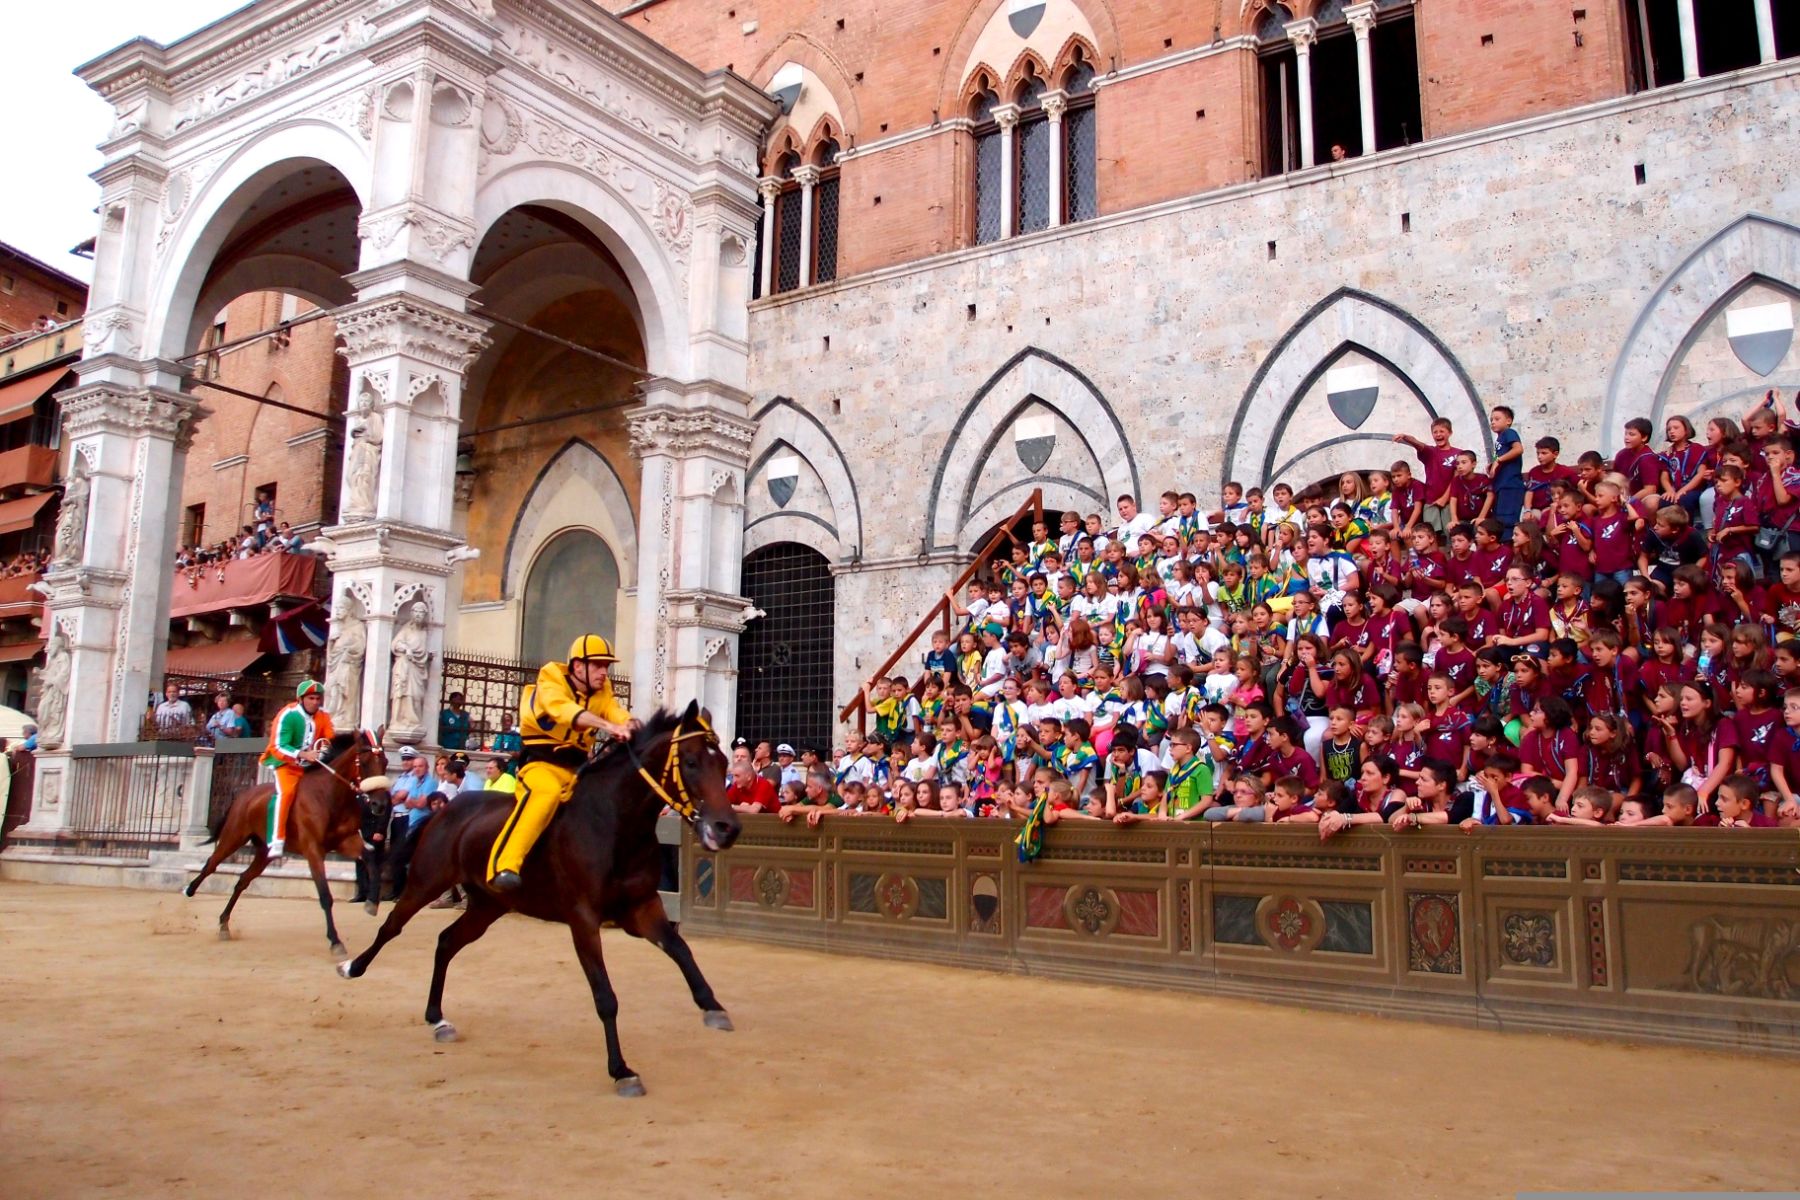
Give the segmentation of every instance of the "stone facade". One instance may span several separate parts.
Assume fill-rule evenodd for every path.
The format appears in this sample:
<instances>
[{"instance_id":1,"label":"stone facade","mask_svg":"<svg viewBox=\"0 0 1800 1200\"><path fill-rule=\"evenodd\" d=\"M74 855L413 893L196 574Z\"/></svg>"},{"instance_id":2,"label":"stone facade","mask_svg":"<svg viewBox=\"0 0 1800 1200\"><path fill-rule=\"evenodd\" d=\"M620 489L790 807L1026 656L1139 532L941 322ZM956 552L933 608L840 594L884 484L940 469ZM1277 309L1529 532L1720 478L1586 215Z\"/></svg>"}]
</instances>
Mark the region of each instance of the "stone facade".
<instances>
[{"instance_id":1,"label":"stone facade","mask_svg":"<svg viewBox=\"0 0 1800 1200\"><path fill-rule=\"evenodd\" d=\"M1800 293L1797 161L1780 136L1800 108L1800 73L1783 64L1529 121L868 274L754 306L751 388L764 406L780 396L783 428L817 427L802 450L808 483L782 511L782 536L811 545L840 565L837 694L846 700L954 573L950 564L920 567L917 556L965 553L1037 483L1050 507L1109 512L1118 490L1192 489L1210 505L1227 477L1257 485L1278 467L1297 486L1347 469L1385 466L1403 454L1390 435L1423 429L1431 410L1454 420L1459 444L1486 443L1485 406L1511 404L1527 442L1548 432L1572 447L1613 450L1628 416L1740 414L1747 397L1800 384L1800 354L1759 378L1723 346L1721 309ZM1360 358L1380 367L1385 399L1360 430L1345 428L1322 404L1321 369ZM1011 451L1012 426L1042 407L1057 415L1058 462L1033 473ZM765 481L749 480L751 538L769 509ZM844 538L842 513L860 501L859 537Z\"/></svg>"}]
</instances>

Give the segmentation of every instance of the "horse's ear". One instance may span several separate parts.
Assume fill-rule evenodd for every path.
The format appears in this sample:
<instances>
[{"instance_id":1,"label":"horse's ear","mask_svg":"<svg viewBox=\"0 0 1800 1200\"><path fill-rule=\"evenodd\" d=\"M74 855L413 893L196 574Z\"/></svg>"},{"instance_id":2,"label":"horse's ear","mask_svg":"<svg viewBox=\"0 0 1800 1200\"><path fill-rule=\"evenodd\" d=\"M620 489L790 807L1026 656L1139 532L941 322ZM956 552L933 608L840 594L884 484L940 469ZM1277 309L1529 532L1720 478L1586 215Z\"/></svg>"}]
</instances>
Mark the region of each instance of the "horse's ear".
<instances>
[{"instance_id":1,"label":"horse's ear","mask_svg":"<svg viewBox=\"0 0 1800 1200\"><path fill-rule=\"evenodd\" d=\"M700 714L700 710L697 699L691 700L689 705L683 714L681 720L684 725L689 723L696 719Z\"/></svg>"}]
</instances>

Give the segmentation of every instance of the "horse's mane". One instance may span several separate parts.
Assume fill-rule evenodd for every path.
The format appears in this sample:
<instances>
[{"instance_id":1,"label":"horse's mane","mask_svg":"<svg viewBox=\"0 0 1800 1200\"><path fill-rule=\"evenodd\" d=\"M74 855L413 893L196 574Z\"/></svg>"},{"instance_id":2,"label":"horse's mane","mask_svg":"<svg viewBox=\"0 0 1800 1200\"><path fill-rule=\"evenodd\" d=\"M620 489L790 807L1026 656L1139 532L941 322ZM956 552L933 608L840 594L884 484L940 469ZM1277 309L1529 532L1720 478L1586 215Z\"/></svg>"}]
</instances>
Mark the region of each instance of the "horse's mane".
<instances>
[{"instance_id":1,"label":"horse's mane","mask_svg":"<svg viewBox=\"0 0 1800 1200\"><path fill-rule=\"evenodd\" d=\"M327 763L333 762L357 745L360 739L360 731L337 732L330 741L324 758Z\"/></svg>"},{"instance_id":2,"label":"horse's mane","mask_svg":"<svg viewBox=\"0 0 1800 1200\"><path fill-rule=\"evenodd\" d=\"M681 714L660 709L645 720L644 724L629 740L630 750L641 758L659 739L678 730L682 722ZM629 762L629 756L624 754L625 742L614 740L608 742L601 752L582 766L578 774L585 775L608 769L620 763Z\"/></svg>"}]
</instances>

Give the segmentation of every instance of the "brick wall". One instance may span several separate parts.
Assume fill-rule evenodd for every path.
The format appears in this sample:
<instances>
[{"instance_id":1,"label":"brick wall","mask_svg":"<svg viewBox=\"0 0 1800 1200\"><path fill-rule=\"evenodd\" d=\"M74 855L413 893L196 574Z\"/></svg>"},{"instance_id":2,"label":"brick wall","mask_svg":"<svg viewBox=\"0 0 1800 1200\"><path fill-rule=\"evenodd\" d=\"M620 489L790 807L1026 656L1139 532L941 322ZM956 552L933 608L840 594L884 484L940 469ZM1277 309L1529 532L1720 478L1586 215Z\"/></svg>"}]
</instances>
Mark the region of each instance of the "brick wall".
<instances>
[{"instance_id":1,"label":"brick wall","mask_svg":"<svg viewBox=\"0 0 1800 1200\"><path fill-rule=\"evenodd\" d=\"M209 412L198 426L182 482L182 507L205 504L205 539L210 542L228 536L248 521L258 486L276 482L277 518L298 525L326 523L335 515L337 500L339 425L218 391L198 392ZM342 414L348 373L335 349L335 324L328 318L295 327L284 340L268 338L219 354L217 380L226 385L321 413ZM240 297L229 305L225 313L226 341L276 325L284 316L284 296L265 291ZM312 307L301 300L292 307L300 314Z\"/></svg>"},{"instance_id":2,"label":"brick wall","mask_svg":"<svg viewBox=\"0 0 1800 1200\"><path fill-rule=\"evenodd\" d=\"M86 304L86 290L33 269L30 265L0 252L0 333L29 329L42 316L61 324L81 316ZM58 303L63 305L64 311L58 312Z\"/></svg>"},{"instance_id":3,"label":"brick wall","mask_svg":"<svg viewBox=\"0 0 1800 1200\"><path fill-rule=\"evenodd\" d=\"M760 84L783 62L793 58L844 91L835 98L857 147L929 127L934 119L957 116L963 68L998 0L913 0L874 7L801 0L662 0L625 19L705 69L728 67ZM1416 9L1423 117L1427 136L1441 136L1618 95L1625 90L1620 6L1611 0L1550 4L1540 0L1431 0ZM1247 50L1218 54L1105 85L1100 93L1097 164L1100 209L1113 212L1252 179L1259 169L1261 105L1256 55ZM853 155L844 163L840 255L844 275L907 261L967 244L972 169L963 135L941 133L865 155ZM1100 75L1195 51L1244 32L1245 5L1174 0L1050 0L1075 4L1096 35Z\"/></svg>"}]
</instances>

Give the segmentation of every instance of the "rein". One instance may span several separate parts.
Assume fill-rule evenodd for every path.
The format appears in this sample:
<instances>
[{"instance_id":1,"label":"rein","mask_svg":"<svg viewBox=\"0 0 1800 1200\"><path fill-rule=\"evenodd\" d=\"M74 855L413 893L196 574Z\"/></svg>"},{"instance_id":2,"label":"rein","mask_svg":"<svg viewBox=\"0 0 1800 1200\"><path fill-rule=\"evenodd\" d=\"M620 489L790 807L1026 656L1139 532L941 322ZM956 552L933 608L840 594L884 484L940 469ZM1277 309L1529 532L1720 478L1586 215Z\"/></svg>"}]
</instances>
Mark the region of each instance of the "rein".
<instances>
[{"instance_id":1,"label":"rein","mask_svg":"<svg viewBox=\"0 0 1800 1200\"><path fill-rule=\"evenodd\" d=\"M366 783L376 779L384 779L385 776L364 777L362 770L361 759L364 746L364 734L359 731L348 752L352 760L352 769L354 777L347 776L322 758L316 760L316 765L339 780L351 789L354 794L367 795ZM330 748L330 742L322 738L315 741L313 748L316 752Z\"/></svg>"},{"instance_id":2,"label":"rein","mask_svg":"<svg viewBox=\"0 0 1800 1200\"><path fill-rule=\"evenodd\" d=\"M679 762L679 746L685 740L700 739L718 748L718 738L705 718L700 717L700 729L679 731L671 737L661 773L653 776L638 756L629 739L625 739L625 748L637 773L656 796L668 807L692 824L698 817L698 805L692 798ZM666 785L672 782L675 792L673 796Z\"/></svg>"}]
</instances>

